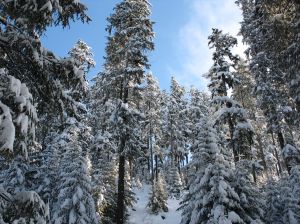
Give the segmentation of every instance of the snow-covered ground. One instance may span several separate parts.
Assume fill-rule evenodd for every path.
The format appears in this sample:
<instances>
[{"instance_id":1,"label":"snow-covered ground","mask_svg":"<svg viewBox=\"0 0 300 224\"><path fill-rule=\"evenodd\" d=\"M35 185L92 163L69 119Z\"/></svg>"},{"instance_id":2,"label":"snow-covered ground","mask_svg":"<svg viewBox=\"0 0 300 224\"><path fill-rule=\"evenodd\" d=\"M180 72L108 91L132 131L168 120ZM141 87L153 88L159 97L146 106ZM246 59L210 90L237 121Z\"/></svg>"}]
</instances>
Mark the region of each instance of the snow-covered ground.
<instances>
[{"instance_id":1,"label":"snow-covered ground","mask_svg":"<svg viewBox=\"0 0 300 224\"><path fill-rule=\"evenodd\" d=\"M141 189L136 188L134 191L136 194L137 202L131 211L130 210L129 224L179 224L181 219L181 216L180 211L176 211L176 210L179 206L179 200L173 199L168 199L168 204L169 212L163 212L157 215L150 214L147 210L147 206L149 195L150 187L149 185L145 185L140 188Z\"/></svg>"}]
</instances>

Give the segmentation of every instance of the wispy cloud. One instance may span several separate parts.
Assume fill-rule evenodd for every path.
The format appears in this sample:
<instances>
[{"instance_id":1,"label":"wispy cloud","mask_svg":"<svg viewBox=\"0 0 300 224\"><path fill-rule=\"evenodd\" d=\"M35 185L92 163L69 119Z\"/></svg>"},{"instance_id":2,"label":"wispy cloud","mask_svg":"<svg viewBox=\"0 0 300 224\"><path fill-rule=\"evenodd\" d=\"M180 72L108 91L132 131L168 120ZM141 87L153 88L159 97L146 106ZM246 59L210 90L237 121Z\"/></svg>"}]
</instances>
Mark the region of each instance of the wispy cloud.
<instances>
[{"instance_id":1,"label":"wispy cloud","mask_svg":"<svg viewBox=\"0 0 300 224\"><path fill-rule=\"evenodd\" d=\"M187 21L187 22L179 31L176 42L178 43L178 53L180 56L181 65L174 70L175 75L182 85L189 86L194 85L203 89L207 86L207 81L201 76L208 71L212 64L211 56L212 52L208 47L208 42L207 37L211 34L212 28L217 28L221 29L225 32L235 36L238 34L241 20L241 12L234 2L234 0L189 0L190 16ZM241 43L241 39L239 36L239 46L234 51L234 53L243 54L245 47Z\"/></svg>"}]
</instances>

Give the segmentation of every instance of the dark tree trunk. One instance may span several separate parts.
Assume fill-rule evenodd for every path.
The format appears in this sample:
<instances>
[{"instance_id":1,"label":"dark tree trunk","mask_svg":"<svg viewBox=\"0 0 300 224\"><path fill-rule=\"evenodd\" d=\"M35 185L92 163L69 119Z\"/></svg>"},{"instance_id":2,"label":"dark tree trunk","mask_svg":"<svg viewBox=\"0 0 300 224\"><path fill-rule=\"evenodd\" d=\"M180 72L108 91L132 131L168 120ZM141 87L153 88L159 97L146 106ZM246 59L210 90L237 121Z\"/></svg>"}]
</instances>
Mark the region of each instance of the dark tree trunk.
<instances>
[{"instance_id":1,"label":"dark tree trunk","mask_svg":"<svg viewBox=\"0 0 300 224\"><path fill-rule=\"evenodd\" d=\"M228 120L229 129L230 133L230 143L232 147L234 157L234 161L235 163L239 161L239 155L235 147L235 145L233 139L234 125L230 117Z\"/></svg>"},{"instance_id":2,"label":"dark tree trunk","mask_svg":"<svg viewBox=\"0 0 300 224\"><path fill-rule=\"evenodd\" d=\"M278 132L277 135L278 141L281 148L282 151L285 145L285 142L282 132ZM284 159L284 163L286 167L289 174L290 174L291 168L288 164L289 163L285 160Z\"/></svg>"},{"instance_id":3,"label":"dark tree trunk","mask_svg":"<svg viewBox=\"0 0 300 224\"><path fill-rule=\"evenodd\" d=\"M133 178L133 174L132 163L132 159L130 156L129 161L129 174L131 180Z\"/></svg>"},{"instance_id":4,"label":"dark tree trunk","mask_svg":"<svg viewBox=\"0 0 300 224\"><path fill-rule=\"evenodd\" d=\"M282 172L282 169L278 153L277 151L275 142L273 133L271 133L273 145L274 145L274 151L278 166L278 169L280 176Z\"/></svg>"},{"instance_id":5,"label":"dark tree trunk","mask_svg":"<svg viewBox=\"0 0 300 224\"><path fill-rule=\"evenodd\" d=\"M255 166L256 165L252 164L252 173L254 182L256 183L257 181L256 173L255 168Z\"/></svg>"},{"instance_id":6,"label":"dark tree trunk","mask_svg":"<svg viewBox=\"0 0 300 224\"><path fill-rule=\"evenodd\" d=\"M283 149L285 144L284 143L284 138L282 132L278 132L277 135L279 144L280 144L281 149Z\"/></svg>"},{"instance_id":7,"label":"dark tree trunk","mask_svg":"<svg viewBox=\"0 0 300 224\"><path fill-rule=\"evenodd\" d=\"M147 159L147 164L148 172L149 174L151 169L150 160L150 156L148 156Z\"/></svg>"},{"instance_id":8,"label":"dark tree trunk","mask_svg":"<svg viewBox=\"0 0 300 224\"><path fill-rule=\"evenodd\" d=\"M158 159L156 154L155 156L155 168L156 166L155 170L156 180L158 180Z\"/></svg>"},{"instance_id":9,"label":"dark tree trunk","mask_svg":"<svg viewBox=\"0 0 300 224\"><path fill-rule=\"evenodd\" d=\"M117 207L117 224L124 224L124 219L125 203L125 156L121 154L119 157L119 173L118 186L118 190ZM125 144L125 141L124 142Z\"/></svg>"},{"instance_id":10,"label":"dark tree trunk","mask_svg":"<svg viewBox=\"0 0 300 224\"><path fill-rule=\"evenodd\" d=\"M177 162L179 174L181 175L181 171L180 158L177 157Z\"/></svg>"},{"instance_id":11,"label":"dark tree trunk","mask_svg":"<svg viewBox=\"0 0 300 224\"><path fill-rule=\"evenodd\" d=\"M263 165L264 169L265 174L266 172L267 177L269 176L268 173L267 165L266 163L265 156L263 150L263 146L262 142L261 137L258 133L257 135L257 139L259 148L259 153L262 160Z\"/></svg>"},{"instance_id":12,"label":"dark tree trunk","mask_svg":"<svg viewBox=\"0 0 300 224\"><path fill-rule=\"evenodd\" d=\"M285 143L284 138L282 132L278 132L277 134L278 140L279 143L282 150L283 150L283 149L285 145ZM288 164L288 160L287 162L284 158L284 163L287 169L288 173L289 174L290 174L291 168Z\"/></svg>"},{"instance_id":13,"label":"dark tree trunk","mask_svg":"<svg viewBox=\"0 0 300 224\"><path fill-rule=\"evenodd\" d=\"M153 133L152 135L152 128L150 123L149 143L150 155L150 161L151 181L153 185L154 183L154 166L153 162L154 164L153 157L153 148L152 137Z\"/></svg>"},{"instance_id":14,"label":"dark tree trunk","mask_svg":"<svg viewBox=\"0 0 300 224\"><path fill-rule=\"evenodd\" d=\"M119 155L119 160L118 181L118 187L117 208L117 215L116 213L117 220L117 224L124 224L125 222L124 217L125 219L125 214L124 216L125 210L125 156L124 151L127 139L126 135L122 136L121 137L118 153ZM127 103L128 99L128 88L123 88L123 82L122 85L122 90L120 93L120 99L123 99L123 103ZM128 121L128 119L124 114L123 118L125 125Z\"/></svg>"}]
</instances>

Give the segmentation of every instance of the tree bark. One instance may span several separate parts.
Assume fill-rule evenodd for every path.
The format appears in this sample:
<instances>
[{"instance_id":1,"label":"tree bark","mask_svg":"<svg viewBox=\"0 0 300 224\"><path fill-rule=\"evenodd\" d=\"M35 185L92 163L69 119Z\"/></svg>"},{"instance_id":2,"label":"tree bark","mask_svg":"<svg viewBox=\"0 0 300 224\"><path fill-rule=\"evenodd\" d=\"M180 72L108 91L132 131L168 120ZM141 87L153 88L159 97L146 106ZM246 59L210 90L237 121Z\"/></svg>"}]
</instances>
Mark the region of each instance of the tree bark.
<instances>
[{"instance_id":1,"label":"tree bark","mask_svg":"<svg viewBox=\"0 0 300 224\"><path fill-rule=\"evenodd\" d=\"M257 140L259 148L259 153L262 160L263 165L265 173L266 173L267 179L269 176L267 166L266 159L265 161L265 156L263 150L263 146L261 138L261 135L259 134L257 134Z\"/></svg>"},{"instance_id":2,"label":"tree bark","mask_svg":"<svg viewBox=\"0 0 300 224\"><path fill-rule=\"evenodd\" d=\"M232 147L234 157L234 161L235 163L239 161L239 155L235 147L235 144L233 139L234 125L231 119L232 118L228 118L228 122L230 134L230 139Z\"/></svg>"},{"instance_id":3,"label":"tree bark","mask_svg":"<svg viewBox=\"0 0 300 224\"><path fill-rule=\"evenodd\" d=\"M151 176L151 181L153 185L154 183L154 166L153 162L154 164L153 157L153 150L152 135L153 135L152 130L151 124L150 122L150 127L149 140L150 156L150 160Z\"/></svg>"},{"instance_id":4,"label":"tree bark","mask_svg":"<svg viewBox=\"0 0 300 224\"><path fill-rule=\"evenodd\" d=\"M157 155L153 156L155 157L155 168L156 166L155 170L156 180L158 180L158 160Z\"/></svg>"},{"instance_id":5,"label":"tree bark","mask_svg":"<svg viewBox=\"0 0 300 224\"><path fill-rule=\"evenodd\" d=\"M129 158L129 172L130 180L132 180L133 176L132 162L132 158L130 156Z\"/></svg>"},{"instance_id":6,"label":"tree bark","mask_svg":"<svg viewBox=\"0 0 300 224\"><path fill-rule=\"evenodd\" d=\"M272 139L272 141L274 146L274 150L275 156L277 161L279 174L283 173L282 172L282 169L280 161L276 147L275 141L274 138L273 132L271 133Z\"/></svg>"},{"instance_id":7,"label":"tree bark","mask_svg":"<svg viewBox=\"0 0 300 224\"><path fill-rule=\"evenodd\" d=\"M125 138L122 138L120 146L119 163L119 168L118 189L117 208L117 224L124 224L124 219L125 203L125 157L122 153L125 147L125 142L126 142Z\"/></svg>"},{"instance_id":8,"label":"tree bark","mask_svg":"<svg viewBox=\"0 0 300 224\"><path fill-rule=\"evenodd\" d=\"M284 138L282 132L278 132L277 135L279 144L280 144L281 149L283 149L285 144L284 143Z\"/></svg>"},{"instance_id":9,"label":"tree bark","mask_svg":"<svg viewBox=\"0 0 300 224\"><path fill-rule=\"evenodd\" d=\"M119 166L118 175L119 173L118 182L118 188L117 207L117 215L116 213L117 219L117 224L124 224L125 212L125 156L124 151L127 139L127 135L125 134L121 136L119 148L118 152L119 156ZM128 89L126 86L125 82L121 84L122 86L120 94L120 99L122 99L124 104L128 102ZM128 121L128 119L124 114L123 118L125 125ZM125 85L125 89L124 87L123 85Z\"/></svg>"},{"instance_id":10,"label":"tree bark","mask_svg":"<svg viewBox=\"0 0 300 224\"><path fill-rule=\"evenodd\" d=\"M181 170L180 159L178 155L177 159L177 163L178 169L179 174L181 175Z\"/></svg>"},{"instance_id":11,"label":"tree bark","mask_svg":"<svg viewBox=\"0 0 300 224\"><path fill-rule=\"evenodd\" d=\"M282 132L278 132L277 135L278 141L282 150L283 150L283 149L285 145L284 137L283 136ZM291 168L288 164L288 162L285 158L284 160L284 163L287 169L288 173L289 174L290 174Z\"/></svg>"},{"instance_id":12,"label":"tree bark","mask_svg":"<svg viewBox=\"0 0 300 224\"><path fill-rule=\"evenodd\" d=\"M258 182L257 181L256 173L255 169L255 165L253 163L252 166L252 172L254 183Z\"/></svg>"}]
</instances>

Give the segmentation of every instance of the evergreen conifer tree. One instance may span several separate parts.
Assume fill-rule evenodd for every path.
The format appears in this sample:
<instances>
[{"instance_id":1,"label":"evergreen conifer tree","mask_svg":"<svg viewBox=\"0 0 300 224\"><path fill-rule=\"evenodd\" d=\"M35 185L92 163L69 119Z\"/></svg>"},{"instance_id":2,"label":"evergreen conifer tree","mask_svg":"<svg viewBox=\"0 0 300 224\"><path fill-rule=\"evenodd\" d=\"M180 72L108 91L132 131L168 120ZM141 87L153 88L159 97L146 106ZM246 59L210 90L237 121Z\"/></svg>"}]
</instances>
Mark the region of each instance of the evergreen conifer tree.
<instances>
[{"instance_id":1,"label":"evergreen conifer tree","mask_svg":"<svg viewBox=\"0 0 300 224\"><path fill-rule=\"evenodd\" d=\"M150 14L150 4L145 0L124 0L116 6L114 12L108 19L109 24L107 28L109 35L106 50L106 60L102 74L105 85L103 98L105 103L110 102L115 106L110 116L111 125L114 129L113 133L117 140L118 156L118 183L117 218L116 223L123 224L125 219L125 194L126 190L125 181L125 167L126 161L138 153L141 149L139 138L140 122L142 114L138 106L141 98L141 85L145 77L145 69L149 68L149 65L146 53L154 49L154 45L152 41L154 34L152 30L152 23L149 18Z\"/></svg>"},{"instance_id":2,"label":"evergreen conifer tree","mask_svg":"<svg viewBox=\"0 0 300 224\"><path fill-rule=\"evenodd\" d=\"M163 176L162 176L160 172L155 180L151 190L150 195L149 201L147 206L150 208L151 213L157 214L160 212L168 212L167 202L168 196L166 189L166 184Z\"/></svg>"},{"instance_id":3,"label":"evergreen conifer tree","mask_svg":"<svg viewBox=\"0 0 300 224\"><path fill-rule=\"evenodd\" d=\"M235 67L239 59L239 58L231 53L231 48L237 44L237 39L227 34L223 34L219 29L213 29L213 33L209 37L209 43L210 47L215 49L213 56L214 65L210 70L206 77L210 79L209 88L212 94L212 103L216 105L216 109L215 118L218 125L226 124L228 125L230 140L230 145L233 151L235 163L241 159L251 159L251 148L253 132L253 129L247 119L245 111L239 103L228 96L228 90L238 83L238 82L231 70Z\"/></svg>"}]
</instances>

